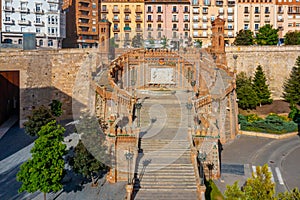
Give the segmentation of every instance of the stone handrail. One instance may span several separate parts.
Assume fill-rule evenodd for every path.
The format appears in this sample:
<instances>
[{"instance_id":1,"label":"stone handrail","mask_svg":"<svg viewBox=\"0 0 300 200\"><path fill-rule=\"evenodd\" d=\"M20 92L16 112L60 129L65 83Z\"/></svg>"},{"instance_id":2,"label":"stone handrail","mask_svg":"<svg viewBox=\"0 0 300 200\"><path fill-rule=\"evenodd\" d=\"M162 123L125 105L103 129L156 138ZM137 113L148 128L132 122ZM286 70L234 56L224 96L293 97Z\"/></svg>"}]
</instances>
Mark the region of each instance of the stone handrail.
<instances>
[{"instance_id":1,"label":"stone handrail","mask_svg":"<svg viewBox=\"0 0 300 200\"><path fill-rule=\"evenodd\" d=\"M210 95L206 95L206 96L201 97L195 100L194 101L194 105L196 110L197 110L205 105L206 105L212 102L211 96Z\"/></svg>"},{"instance_id":2,"label":"stone handrail","mask_svg":"<svg viewBox=\"0 0 300 200\"><path fill-rule=\"evenodd\" d=\"M194 170L194 171L196 182L197 189L198 199L201 200L202 193L205 191L205 186L201 186L201 180L198 168L198 162L197 158L198 152L195 146L194 145L193 141L192 132L193 132L191 128L189 128L188 131L188 139L190 144L191 152L191 157L190 157Z\"/></svg>"}]
</instances>

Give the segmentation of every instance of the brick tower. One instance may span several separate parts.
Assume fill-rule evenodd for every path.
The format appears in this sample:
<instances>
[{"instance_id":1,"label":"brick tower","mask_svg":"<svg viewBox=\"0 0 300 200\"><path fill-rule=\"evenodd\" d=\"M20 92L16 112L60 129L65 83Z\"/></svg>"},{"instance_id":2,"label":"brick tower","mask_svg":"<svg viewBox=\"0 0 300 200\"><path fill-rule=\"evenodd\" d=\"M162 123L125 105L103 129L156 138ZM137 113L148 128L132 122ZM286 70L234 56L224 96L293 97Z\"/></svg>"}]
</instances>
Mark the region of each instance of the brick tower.
<instances>
[{"instance_id":1,"label":"brick tower","mask_svg":"<svg viewBox=\"0 0 300 200\"><path fill-rule=\"evenodd\" d=\"M110 22L105 19L102 19L102 20L98 22L99 26L99 48L100 52L108 54L110 49Z\"/></svg>"},{"instance_id":2,"label":"brick tower","mask_svg":"<svg viewBox=\"0 0 300 200\"><path fill-rule=\"evenodd\" d=\"M225 21L222 19L218 17L212 22L212 43L211 52L217 65L222 66L226 66L227 63L226 62L225 47L224 36L224 27Z\"/></svg>"}]
</instances>

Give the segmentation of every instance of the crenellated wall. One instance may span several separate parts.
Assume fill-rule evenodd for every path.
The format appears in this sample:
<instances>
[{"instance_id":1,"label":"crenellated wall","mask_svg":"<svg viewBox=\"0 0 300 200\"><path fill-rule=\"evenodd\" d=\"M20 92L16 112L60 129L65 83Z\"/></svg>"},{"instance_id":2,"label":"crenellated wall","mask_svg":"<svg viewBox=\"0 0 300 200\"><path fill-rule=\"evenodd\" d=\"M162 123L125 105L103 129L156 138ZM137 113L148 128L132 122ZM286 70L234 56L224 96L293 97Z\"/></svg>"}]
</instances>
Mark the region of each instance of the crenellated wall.
<instances>
[{"instance_id":1,"label":"crenellated wall","mask_svg":"<svg viewBox=\"0 0 300 200\"><path fill-rule=\"evenodd\" d=\"M254 75L255 70L258 65L261 65L265 73L274 99L280 99L282 95L282 86L285 80L289 75L293 66L295 65L296 59L300 54L300 46L237 46L233 46L231 47L226 47L226 51L227 61L228 67L232 70L236 69L238 73L243 71L250 75ZM237 55L236 60L234 59L233 55Z\"/></svg>"}]
</instances>

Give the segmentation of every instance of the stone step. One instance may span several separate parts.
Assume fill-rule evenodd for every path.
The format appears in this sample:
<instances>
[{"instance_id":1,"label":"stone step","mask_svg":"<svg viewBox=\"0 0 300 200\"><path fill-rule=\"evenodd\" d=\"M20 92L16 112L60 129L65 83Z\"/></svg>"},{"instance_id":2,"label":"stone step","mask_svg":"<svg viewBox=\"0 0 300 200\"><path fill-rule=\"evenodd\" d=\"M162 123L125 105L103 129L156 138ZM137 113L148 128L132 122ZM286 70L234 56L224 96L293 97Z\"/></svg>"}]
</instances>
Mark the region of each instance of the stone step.
<instances>
[{"instance_id":1,"label":"stone step","mask_svg":"<svg viewBox=\"0 0 300 200\"><path fill-rule=\"evenodd\" d=\"M166 184L156 184L151 183L147 184L142 184L141 183L140 188L151 189L197 189L197 188L195 183L191 184L184 184L180 183L176 184L173 183L172 185Z\"/></svg>"},{"instance_id":2,"label":"stone step","mask_svg":"<svg viewBox=\"0 0 300 200\"><path fill-rule=\"evenodd\" d=\"M137 200L172 200L194 200L198 199L197 196L197 192L193 190L184 190L176 191L178 190L163 191L155 189L154 188L155 191L147 189L140 189L137 193L134 199Z\"/></svg>"}]
</instances>

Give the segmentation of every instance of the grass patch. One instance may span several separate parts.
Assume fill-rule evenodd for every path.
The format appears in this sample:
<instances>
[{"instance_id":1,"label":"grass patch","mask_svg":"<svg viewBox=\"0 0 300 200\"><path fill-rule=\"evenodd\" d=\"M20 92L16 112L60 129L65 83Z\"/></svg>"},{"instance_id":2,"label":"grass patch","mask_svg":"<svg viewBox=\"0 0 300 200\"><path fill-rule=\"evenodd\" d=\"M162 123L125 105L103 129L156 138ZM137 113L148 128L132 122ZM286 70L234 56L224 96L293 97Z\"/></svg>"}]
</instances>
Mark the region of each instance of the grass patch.
<instances>
[{"instance_id":1,"label":"grass patch","mask_svg":"<svg viewBox=\"0 0 300 200\"><path fill-rule=\"evenodd\" d=\"M206 190L205 195L206 200L224 200L223 194L220 191L212 180L208 180L210 181L205 181Z\"/></svg>"}]
</instances>

